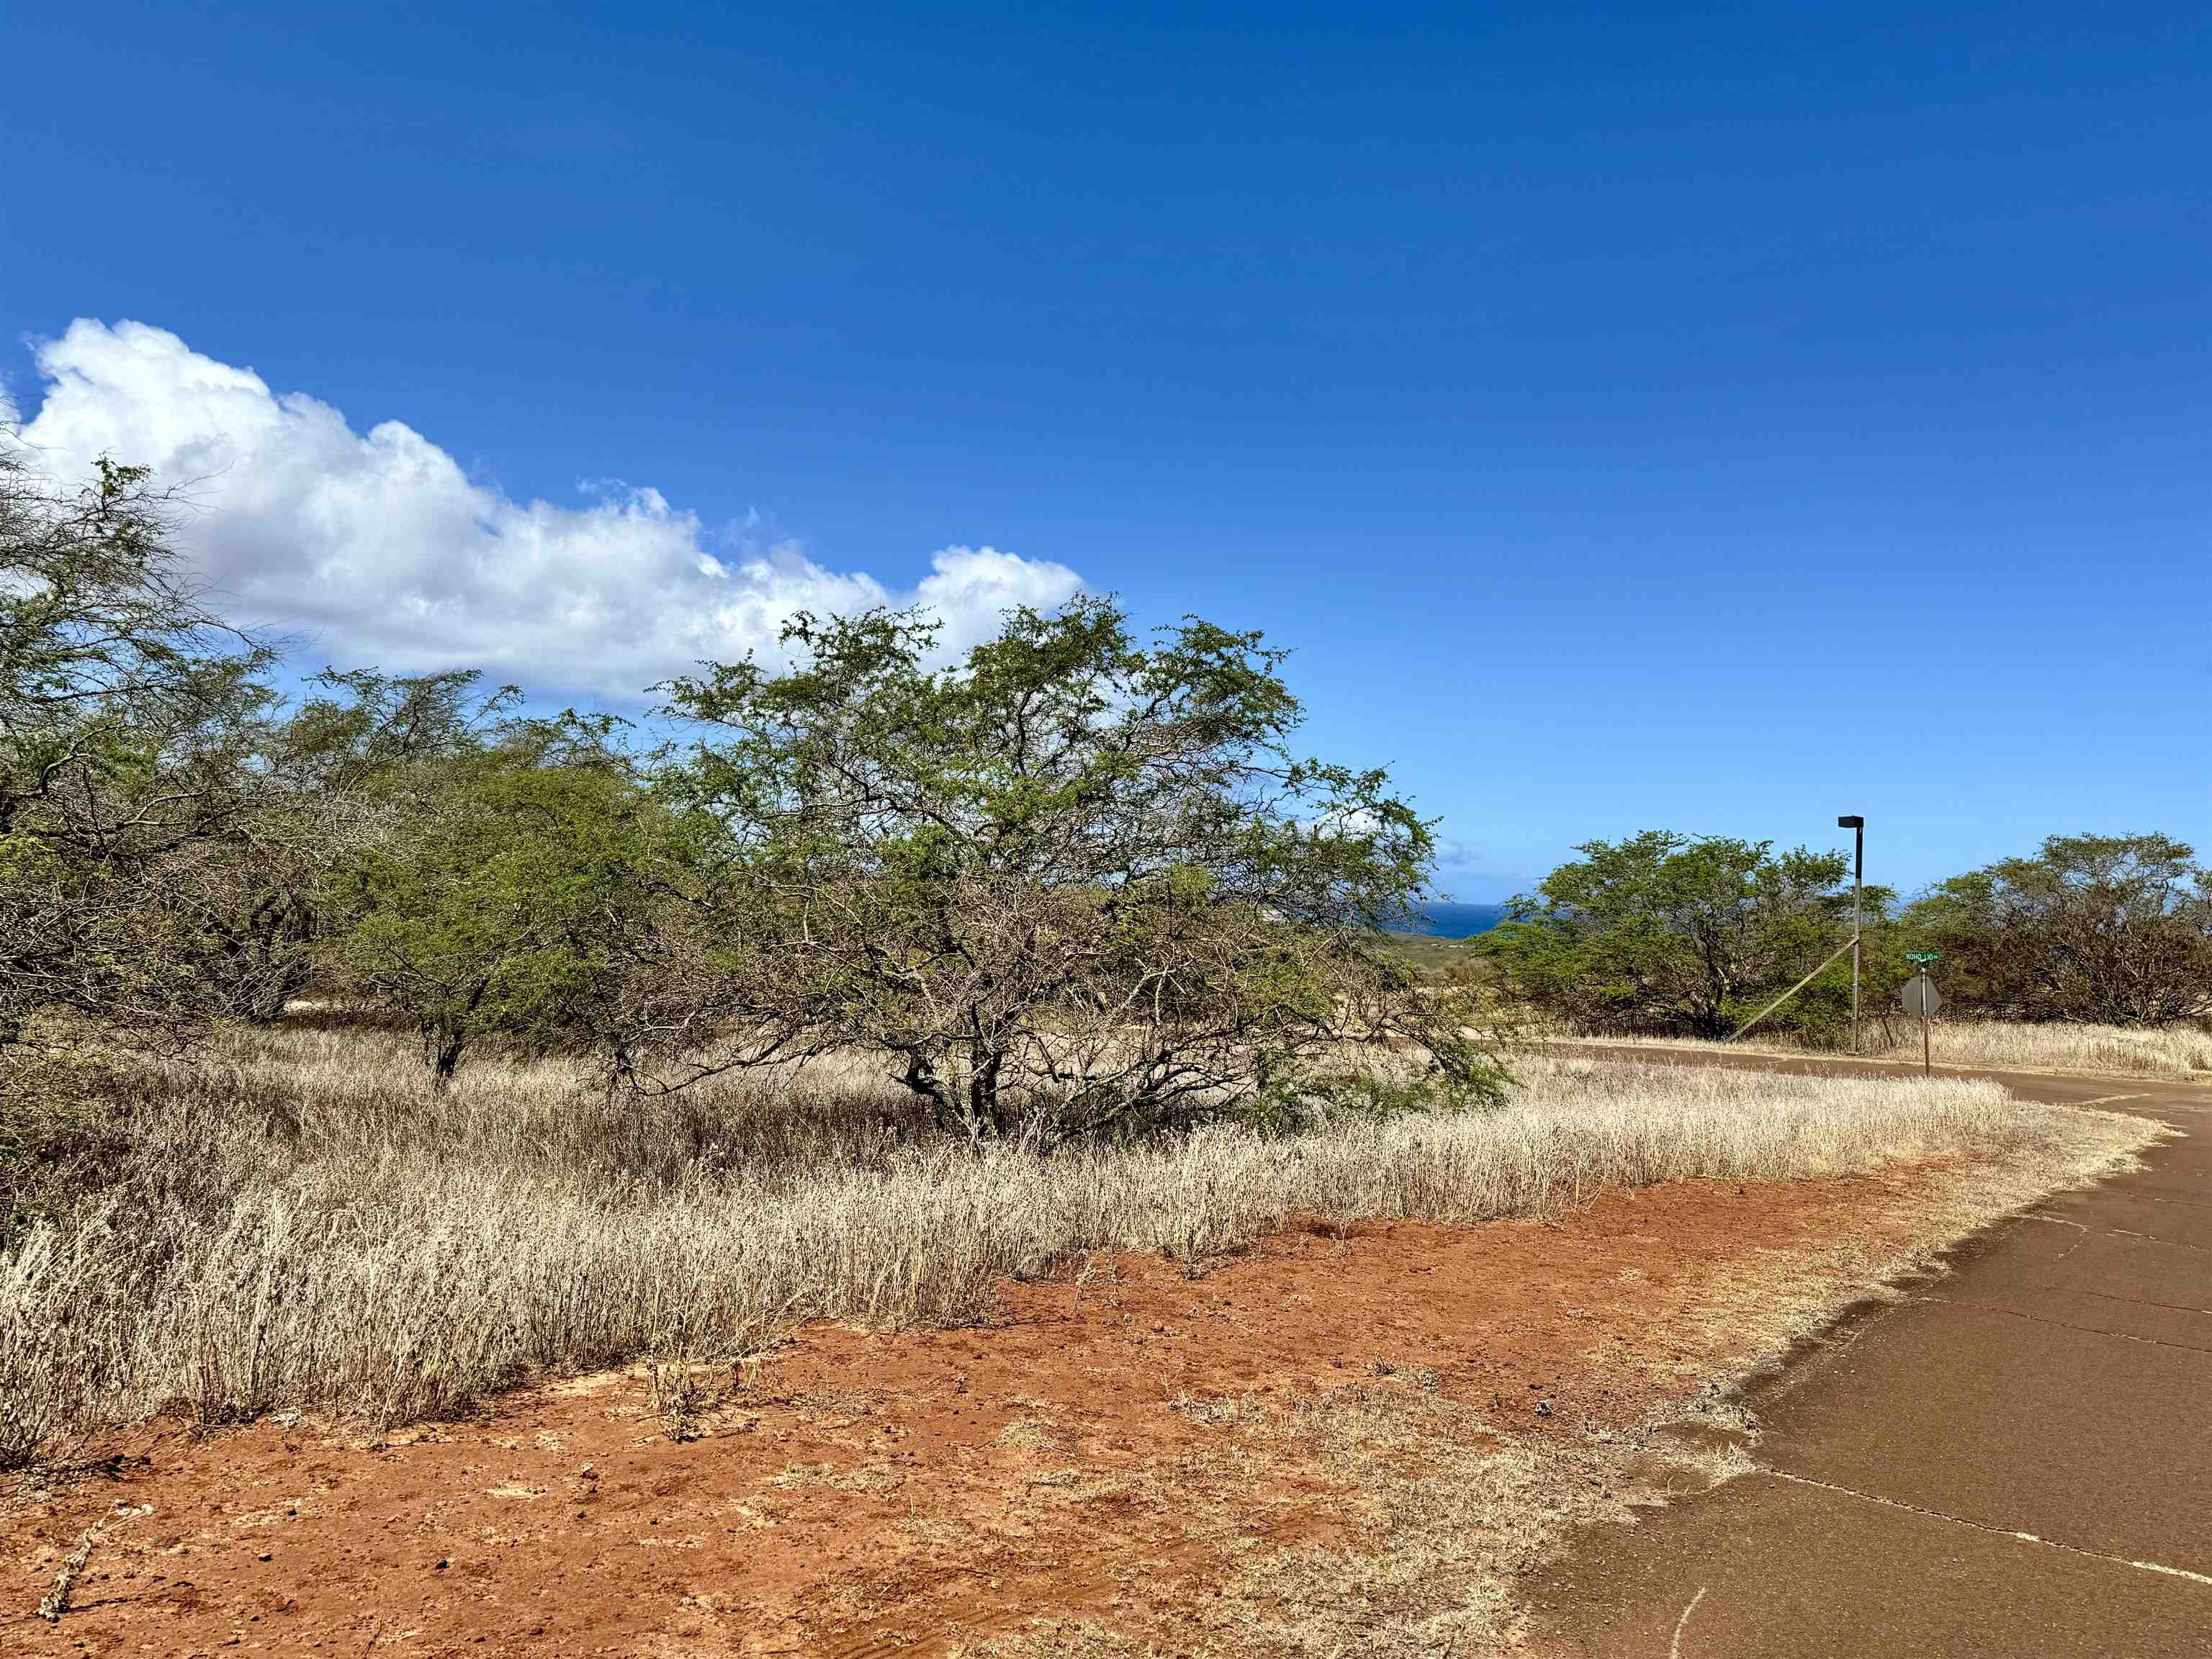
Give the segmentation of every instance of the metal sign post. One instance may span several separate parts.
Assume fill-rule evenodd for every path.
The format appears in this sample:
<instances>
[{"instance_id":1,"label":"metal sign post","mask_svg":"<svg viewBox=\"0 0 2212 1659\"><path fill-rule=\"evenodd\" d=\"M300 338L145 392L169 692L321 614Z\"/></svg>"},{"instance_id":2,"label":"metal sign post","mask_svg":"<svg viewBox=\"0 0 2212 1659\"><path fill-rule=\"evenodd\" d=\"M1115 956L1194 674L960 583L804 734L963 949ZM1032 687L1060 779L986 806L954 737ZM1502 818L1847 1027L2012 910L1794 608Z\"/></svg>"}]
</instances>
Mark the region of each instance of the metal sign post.
<instances>
[{"instance_id":1,"label":"metal sign post","mask_svg":"<svg viewBox=\"0 0 2212 1659\"><path fill-rule=\"evenodd\" d=\"M1908 959L1919 966L1917 975L1906 981L1900 990L1900 1000L1906 1012L1922 1020L1923 1036L1923 1075L1932 1074L1929 1030L1932 1016L1942 1005L1942 994L1928 975L1928 967L1940 959L1940 952L1906 952Z\"/></svg>"}]
</instances>

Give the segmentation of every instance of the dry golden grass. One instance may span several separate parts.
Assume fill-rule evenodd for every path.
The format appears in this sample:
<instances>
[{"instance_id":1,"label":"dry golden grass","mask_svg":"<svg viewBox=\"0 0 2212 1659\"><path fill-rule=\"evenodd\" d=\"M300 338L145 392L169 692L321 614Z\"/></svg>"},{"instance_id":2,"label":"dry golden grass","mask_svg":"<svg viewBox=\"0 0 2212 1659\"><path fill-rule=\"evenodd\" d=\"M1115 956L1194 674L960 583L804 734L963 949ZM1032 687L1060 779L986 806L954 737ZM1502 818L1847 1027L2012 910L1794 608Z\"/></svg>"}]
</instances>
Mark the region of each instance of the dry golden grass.
<instances>
[{"instance_id":1,"label":"dry golden grass","mask_svg":"<svg viewBox=\"0 0 2212 1659\"><path fill-rule=\"evenodd\" d=\"M2152 1029L2100 1025L1938 1018L1934 1024L1929 1047L1937 1066L2026 1072L2057 1072L2212 1083L2212 1032L2189 1024ZM1756 1033L1741 1042L1719 1042L1691 1038L1609 1037L1589 1039L1562 1036L1559 1040L1601 1042L1607 1046L1656 1046L1784 1054L1835 1052L1793 1042L1785 1036ZM1899 1018L1869 1024L1864 1057L1918 1061L1923 1041L1917 1022Z\"/></svg>"},{"instance_id":2,"label":"dry golden grass","mask_svg":"<svg viewBox=\"0 0 2212 1659\"><path fill-rule=\"evenodd\" d=\"M984 1310L998 1276L1035 1274L1057 1258L1098 1247L1158 1248L1194 1263L1303 1216L1473 1221L1567 1205L1595 1184L1852 1175L1902 1159L1970 1156L2020 1168L2112 1152L2082 1115L2021 1104L1984 1081L1797 1079L1530 1057L1512 1105L1497 1114L1341 1122L1286 1139L1221 1128L1148 1144L1037 1156L931 1139L881 1081L855 1071L747 1080L658 1101L606 1098L580 1066L483 1064L439 1096L407 1043L359 1032L286 1030L237 1036L202 1061L148 1068L111 1105L118 1141L95 1192L11 1238L0 1264L0 1458L52 1454L83 1432L171 1412L213 1424L279 1410L325 1410L386 1423L456 1412L534 1374L584 1372L649 1356L683 1361L736 1358L793 1322L825 1316L890 1326L970 1320ZM669 1414L681 1421L699 1408L684 1370L672 1373Z\"/></svg>"},{"instance_id":3,"label":"dry golden grass","mask_svg":"<svg viewBox=\"0 0 2212 1659\"><path fill-rule=\"evenodd\" d=\"M2212 1081L2212 1033L2190 1025L2146 1030L2096 1025L1937 1020L1930 1036L1931 1051L1940 1043L1939 1060L1945 1064L1978 1067L2063 1071ZM1920 1046L1917 1032L1905 1032L1886 1053L1908 1058Z\"/></svg>"}]
</instances>

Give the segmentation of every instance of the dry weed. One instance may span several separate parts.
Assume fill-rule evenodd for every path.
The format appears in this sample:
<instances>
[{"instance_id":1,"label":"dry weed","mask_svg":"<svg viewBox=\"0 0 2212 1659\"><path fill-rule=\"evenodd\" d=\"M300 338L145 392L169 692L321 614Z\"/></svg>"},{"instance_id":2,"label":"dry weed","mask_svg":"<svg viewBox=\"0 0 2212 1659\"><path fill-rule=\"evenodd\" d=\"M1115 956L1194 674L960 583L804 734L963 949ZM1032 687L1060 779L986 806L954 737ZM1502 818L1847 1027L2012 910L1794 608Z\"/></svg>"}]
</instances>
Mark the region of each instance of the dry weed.
<instances>
[{"instance_id":1,"label":"dry weed","mask_svg":"<svg viewBox=\"0 0 2212 1659\"><path fill-rule=\"evenodd\" d=\"M132 1507L119 1501L112 1511L86 1530L76 1548L64 1558L52 1585L36 1607L39 1617L51 1624L58 1623L69 1610L73 1590L88 1564L95 1545L107 1531L153 1511L151 1504Z\"/></svg>"},{"instance_id":2,"label":"dry weed","mask_svg":"<svg viewBox=\"0 0 2212 1659\"><path fill-rule=\"evenodd\" d=\"M703 1365L681 1358L648 1363L647 1375L650 1405L669 1440L684 1443L701 1437L703 1419L720 1407L733 1391L732 1368Z\"/></svg>"},{"instance_id":3,"label":"dry weed","mask_svg":"<svg viewBox=\"0 0 2212 1659\"><path fill-rule=\"evenodd\" d=\"M135 1077L112 1107L124 1156L96 1192L11 1237L0 1258L0 1455L18 1462L70 1436L167 1412L215 1424L283 1409L352 1413L384 1424L457 1413L532 1375L592 1371L649 1357L724 1365L803 1320L830 1316L890 1327L976 1318L1000 1275L1033 1275L1100 1248L1163 1249L1194 1266L1297 1218L1410 1218L1460 1222L1553 1211L1601 1184L1853 1175L1905 1158L2017 1156L2077 1145L2091 1118L2016 1102L1984 1081L1808 1079L1531 1058L1511 1105L1491 1114L1343 1121L1285 1139L1219 1127L1140 1146L1082 1147L1052 1156L945 1143L920 1133L895 1090L864 1074L756 1079L661 1101L609 1100L581 1068L553 1062L482 1066L440 1097L404 1043L354 1030L244 1035L204 1064L155 1066ZM678 1430L701 1414L678 1370L669 1398Z\"/></svg>"}]
</instances>

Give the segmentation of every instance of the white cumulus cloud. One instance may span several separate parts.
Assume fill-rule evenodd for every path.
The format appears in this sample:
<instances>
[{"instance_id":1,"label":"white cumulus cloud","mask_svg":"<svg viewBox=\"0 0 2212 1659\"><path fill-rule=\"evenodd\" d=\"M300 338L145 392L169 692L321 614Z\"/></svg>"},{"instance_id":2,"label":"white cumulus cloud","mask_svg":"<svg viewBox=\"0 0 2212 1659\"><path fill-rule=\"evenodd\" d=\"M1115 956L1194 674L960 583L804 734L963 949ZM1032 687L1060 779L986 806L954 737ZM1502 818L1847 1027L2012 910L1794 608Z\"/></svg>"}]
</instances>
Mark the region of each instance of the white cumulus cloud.
<instances>
[{"instance_id":1,"label":"white cumulus cloud","mask_svg":"<svg viewBox=\"0 0 2212 1659\"><path fill-rule=\"evenodd\" d=\"M955 649L990 634L1008 605L1058 604L1082 588L1072 569L988 548L949 547L934 553L928 574L904 588L817 564L796 543L713 532L652 489L594 484L575 506L512 499L495 483L471 478L447 451L398 420L356 433L340 410L303 392L275 393L257 374L197 354L173 333L138 323L82 320L33 348L44 397L20 437L64 477L87 472L99 455L151 467L163 482L185 487L192 504L179 537L233 617L307 633L311 654L342 664L412 670L473 665L543 690L590 690L626 696L697 661L775 650L779 626L798 610L845 612L878 605L923 604L944 620L943 644Z\"/></svg>"}]
</instances>

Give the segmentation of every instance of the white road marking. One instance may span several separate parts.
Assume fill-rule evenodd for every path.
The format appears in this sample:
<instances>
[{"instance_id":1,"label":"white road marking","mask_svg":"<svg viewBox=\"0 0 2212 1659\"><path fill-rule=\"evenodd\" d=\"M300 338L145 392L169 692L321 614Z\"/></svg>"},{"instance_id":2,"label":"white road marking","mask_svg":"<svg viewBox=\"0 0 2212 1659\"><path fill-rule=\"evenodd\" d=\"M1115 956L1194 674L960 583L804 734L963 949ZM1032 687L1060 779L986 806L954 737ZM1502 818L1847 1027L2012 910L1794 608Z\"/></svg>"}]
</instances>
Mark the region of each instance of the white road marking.
<instances>
[{"instance_id":1,"label":"white road marking","mask_svg":"<svg viewBox=\"0 0 2212 1659\"><path fill-rule=\"evenodd\" d=\"M1670 1648L1670 1659L1682 1659L1682 1638L1691 1616L1707 1592L1707 1587L1701 1586L1683 1610L1675 1626Z\"/></svg>"},{"instance_id":2,"label":"white road marking","mask_svg":"<svg viewBox=\"0 0 2212 1659\"><path fill-rule=\"evenodd\" d=\"M2212 1577L2159 1563L2142 1561L2130 1561L2129 1565L2148 1571L2177 1577L2202 1584L2212 1585Z\"/></svg>"},{"instance_id":3,"label":"white road marking","mask_svg":"<svg viewBox=\"0 0 2212 1659\"><path fill-rule=\"evenodd\" d=\"M2078 1556L2177 1577L2212 1587L2212 1577L2164 1564L2124 1558L2063 1543L2013 1529L1995 1527L1880 1495L1769 1468L1760 1471L1779 1480L1857 1498L1863 1501L1996 1535L2026 1541Z\"/></svg>"},{"instance_id":4,"label":"white road marking","mask_svg":"<svg viewBox=\"0 0 2212 1659\"><path fill-rule=\"evenodd\" d=\"M2109 1233L2166 1247L2203 1252L2212 1248L2177 1240L2165 1239L2136 1231L2117 1228L2106 1229Z\"/></svg>"}]
</instances>

